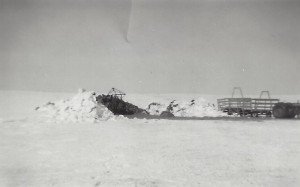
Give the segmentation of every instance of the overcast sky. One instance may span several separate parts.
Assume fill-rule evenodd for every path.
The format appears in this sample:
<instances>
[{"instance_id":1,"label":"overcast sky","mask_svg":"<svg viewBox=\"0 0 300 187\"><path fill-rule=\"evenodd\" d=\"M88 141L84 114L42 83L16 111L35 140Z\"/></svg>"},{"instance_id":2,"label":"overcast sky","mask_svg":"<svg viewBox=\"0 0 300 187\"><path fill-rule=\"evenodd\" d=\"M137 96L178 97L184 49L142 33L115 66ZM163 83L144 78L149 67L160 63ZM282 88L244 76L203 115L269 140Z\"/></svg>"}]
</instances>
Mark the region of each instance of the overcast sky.
<instances>
[{"instance_id":1,"label":"overcast sky","mask_svg":"<svg viewBox=\"0 0 300 187\"><path fill-rule=\"evenodd\" d=\"M246 93L257 93L261 90L267 89L276 94L300 94L300 1L256 1L250 0L236 1L163 0L30 0L0 0L0 89L51 91L75 91L81 87L91 90L107 92L113 86L129 93L190 93L213 94L229 94L233 86L242 86Z\"/></svg>"}]
</instances>

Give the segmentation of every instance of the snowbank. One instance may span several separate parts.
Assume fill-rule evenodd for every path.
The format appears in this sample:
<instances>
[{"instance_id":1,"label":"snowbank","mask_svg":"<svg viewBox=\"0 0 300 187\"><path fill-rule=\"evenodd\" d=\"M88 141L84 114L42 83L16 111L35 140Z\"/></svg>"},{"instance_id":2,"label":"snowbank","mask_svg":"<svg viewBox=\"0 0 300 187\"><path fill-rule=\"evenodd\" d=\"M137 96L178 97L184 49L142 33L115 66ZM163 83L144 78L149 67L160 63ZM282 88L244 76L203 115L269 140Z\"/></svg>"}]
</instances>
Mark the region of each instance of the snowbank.
<instances>
[{"instance_id":1,"label":"snowbank","mask_svg":"<svg viewBox=\"0 0 300 187\"><path fill-rule=\"evenodd\" d=\"M199 99L195 99L188 101L178 101L174 100L168 104L154 103L149 104L147 110L150 114L155 115L159 115L164 111L170 111L174 116L181 117L216 117L227 116L227 114L217 110L217 106L216 108L213 104L208 103L205 99L201 98L197 98Z\"/></svg>"},{"instance_id":2,"label":"snowbank","mask_svg":"<svg viewBox=\"0 0 300 187\"><path fill-rule=\"evenodd\" d=\"M104 105L98 104L96 100L96 96L95 92L87 91L80 89L78 93L74 96L72 98L55 102L49 102L41 107L37 107L37 111L41 112L43 117L48 121L55 122L95 122L109 119L114 117L113 113L107 109Z\"/></svg>"},{"instance_id":3,"label":"snowbank","mask_svg":"<svg viewBox=\"0 0 300 187\"><path fill-rule=\"evenodd\" d=\"M159 115L164 111L166 111L168 105L155 102L151 103L148 105L147 112L149 112L149 114L154 115Z\"/></svg>"}]
</instances>

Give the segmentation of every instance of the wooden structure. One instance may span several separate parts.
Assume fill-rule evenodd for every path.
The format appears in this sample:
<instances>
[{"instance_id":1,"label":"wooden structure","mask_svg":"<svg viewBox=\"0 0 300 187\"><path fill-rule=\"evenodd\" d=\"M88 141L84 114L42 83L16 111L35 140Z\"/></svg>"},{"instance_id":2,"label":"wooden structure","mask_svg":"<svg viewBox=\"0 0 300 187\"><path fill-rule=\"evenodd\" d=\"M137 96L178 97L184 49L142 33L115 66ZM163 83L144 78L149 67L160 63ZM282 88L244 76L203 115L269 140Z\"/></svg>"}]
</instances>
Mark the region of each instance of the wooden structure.
<instances>
[{"instance_id":1,"label":"wooden structure","mask_svg":"<svg viewBox=\"0 0 300 187\"><path fill-rule=\"evenodd\" d=\"M107 95L110 96L117 97L122 100L123 98L123 96L127 95L123 92L115 88L111 88L111 89L108 93Z\"/></svg>"},{"instance_id":2,"label":"wooden structure","mask_svg":"<svg viewBox=\"0 0 300 187\"><path fill-rule=\"evenodd\" d=\"M271 99L269 91L262 91L260 95L260 98L256 98L252 99L251 103L252 107L252 111L251 112L252 116L258 116L260 114L265 114L267 116L271 117L272 115L272 110L275 105L275 104L279 102L279 99ZM267 94L267 98L262 98L262 97L265 92Z\"/></svg>"},{"instance_id":3,"label":"wooden structure","mask_svg":"<svg viewBox=\"0 0 300 187\"><path fill-rule=\"evenodd\" d=\"M271 116L272 114L272 110L275 104L279 102L279 99L271 99L268 91L262 91L259 98L245 98L242 91L240 87L235 87L233 90L231 98L226 98L218 99L217 101L219 110L228 113L229 115L236 114L243 116L250 115L254 117L261 115ZM239 91L240 95L240 97L235 97L236 93L236 91ZM267 94L267 98L263 98L263 94Z\"/></svg>"}]
</instances>

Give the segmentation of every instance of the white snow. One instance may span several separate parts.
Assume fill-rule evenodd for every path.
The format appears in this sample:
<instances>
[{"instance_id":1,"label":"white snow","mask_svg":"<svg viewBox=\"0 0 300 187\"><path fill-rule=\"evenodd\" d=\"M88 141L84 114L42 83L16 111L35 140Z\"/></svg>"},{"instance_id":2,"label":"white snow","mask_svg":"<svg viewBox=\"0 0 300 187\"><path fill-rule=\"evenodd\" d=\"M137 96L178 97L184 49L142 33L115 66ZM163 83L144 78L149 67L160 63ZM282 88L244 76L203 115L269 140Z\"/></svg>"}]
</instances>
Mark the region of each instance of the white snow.
<instances>
[{"instance_id":1,"label":"white snow","mask_svg":"<svg viewBox=\"0 0 300 187\"><path fill-rule=\"evenodd\" d=\"M153 102L149 104L146 109L149 114L154 115L160 115L162 112L167 110L168 105L155 102Z\"/></svg>"},{"instance_id":2,"label":"white snow","mask_svg":"<svg viewBox=\"0 0 300 187\"><path fill-rule=\"evenodd\" d=\"M223 120L142 120L121 118L93 123L89 122L63 123L46 123L34 120L29 117L37 112L32 109L39 104L73 94L58 94L27 92L13 92L13 94L0 92L0 102L7 105L0 105L0 139L0 186L125 186L238 186L300 186L300 119L290 120L250 120L227 119ZM146 97L144 105L149 103Z\"/></svg>"},{"instance_id":3,"label":"white snow","mask_svg":"<svg viewBox=\"0 0 300 187\"><path fill-rule=\"evenodd\" d=\"M226 114L220 111L218 111L217 107L214 105L206 102L205 99L201 98L200 98L193 100L189 101L177 102L175 101L172 106L173 110L172 108L173 113L175 116L186 117L206 117L204 116L212 117L216 117L227 116Z\"/></svg>"},{"instance_id":4,"label":"white snow","mask_svg":"<svg viewBox=\"0 0 300 187\"><path fill-rule=\"evenodd\" d=\"M181 117L218 117L227 116L225 113L218 111L217 107L213 104L208 103L204 98L196 98L198 99L193 99L186 101L187 100L179 101L175 100L170 102L169 104L156 103L152 103L148 105L147 110L150 114L155 115L159 115L164 111L169 110L174 116Z\"/></svg>"},{"instance_id":5,"label":"white snow","mask_svg":"<svg viewBox=\"0 0 300 187\"><path fill-rule=\"evenodd\" d=\"M56 102L49 102L42 106L37 108L37 112L38 111L43 113L46 120L52 122L96 122L100 120L106 120L114 116L112 112L107 109L104 105L97 103L96 98L96 93L92 91L86 91L83 89L79 89L78 93L74 96L68 99L61 100Z\"/></svg>"}]
</instances>

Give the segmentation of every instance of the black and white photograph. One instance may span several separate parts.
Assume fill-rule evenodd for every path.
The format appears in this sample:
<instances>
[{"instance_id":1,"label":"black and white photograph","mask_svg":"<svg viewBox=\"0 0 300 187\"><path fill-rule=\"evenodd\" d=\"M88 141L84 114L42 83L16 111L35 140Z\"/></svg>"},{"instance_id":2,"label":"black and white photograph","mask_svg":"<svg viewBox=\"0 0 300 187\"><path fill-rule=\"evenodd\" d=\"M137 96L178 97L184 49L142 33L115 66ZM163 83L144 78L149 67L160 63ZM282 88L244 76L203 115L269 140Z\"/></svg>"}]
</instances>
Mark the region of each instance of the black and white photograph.
<instances>
[{"instance_id":1,"label":"black and white photograph","mask_svg":"<svg viewBox=\"0 0 300 187\"><path fill-rule=\"evenodd\" d=\"M300 0L0 0L0 187L169 187L300 187Z\"/></svg>"}]
</instances>

